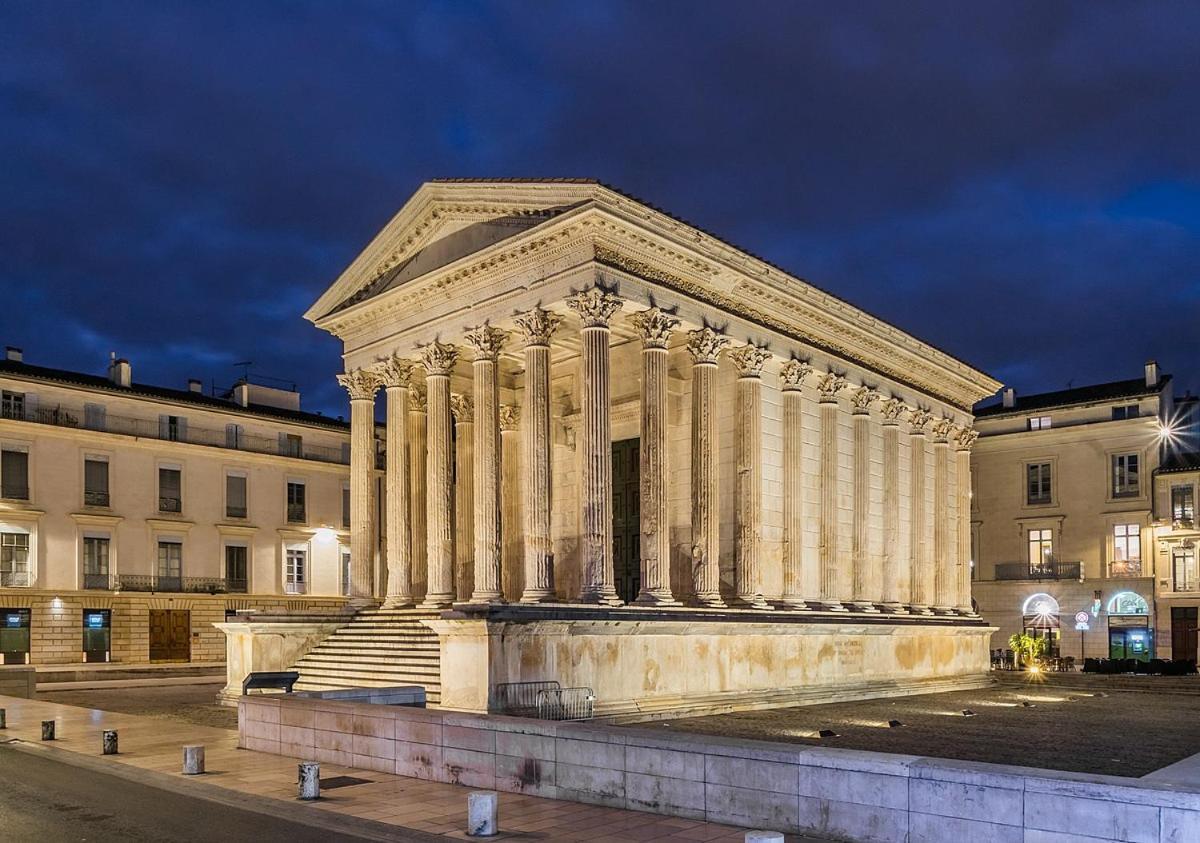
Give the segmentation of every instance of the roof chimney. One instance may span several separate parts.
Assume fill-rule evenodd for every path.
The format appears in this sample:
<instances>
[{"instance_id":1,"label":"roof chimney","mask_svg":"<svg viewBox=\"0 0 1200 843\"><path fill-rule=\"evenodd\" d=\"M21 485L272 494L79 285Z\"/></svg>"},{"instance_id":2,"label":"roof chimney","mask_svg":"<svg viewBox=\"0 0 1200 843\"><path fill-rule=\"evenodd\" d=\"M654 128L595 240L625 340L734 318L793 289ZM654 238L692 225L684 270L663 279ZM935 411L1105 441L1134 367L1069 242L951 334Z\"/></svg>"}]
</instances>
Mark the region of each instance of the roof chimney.
<instances>
[{"instance_id":1,"label":"roof chimney","mask_svg":"<svg viewBox=\"0 0 1200 843\"><path fill-rule=\"evenodd\" d=\"M7 346L5 356L6 360L14 362L23 362L23 352L21 348L11 346Z\"/></svg>"},{"instance_id":2,"label":"roof chimney","mask_svg":"<svg viewBox=\"0 0 1200 843\"><path fill-rule=\"evenodd\" d=\"M1015 405L1015 390L1010 387L1004 390L1002 399L1003 407L1008 408L1013 408Z\"/></svg>"},{"instance_id":3,"label":"roof chimney","mask_svg":"<svg viewBox=\"0 0 1200 843\"><path fill-rule=\"evenodd\" d=\"M121 387L130 388L132 384L131 365L128 360L121 358L117 358L113 352L108 371L108 376L111 382Z\"/></svg>"},{"instance_id":4,"label":"roof chimney","mask_svg":"<svg viewBox=\"0 0 1200 843\"><path fill-rule=\"evenodd\" d=\"M242 407L248 407L249 403L250 386L246 382L242 381L235 385L232 391L233 402Z\"/></svg>"},{"instance_id":5,"label":"roof chimney","mask_svg":"<svg viewBox=\"0 0 1200 843\"><path fill-rule=\"evenodd\" d=\"M1145 363L1145 383L1146 387L1151 388L1157 385L1159 381L1158 365L1156 361L1150 360Z\"/></svg>"},{"instance_id":6,"label":"roof chimney","mask_svg":"<svg viewBox=\"0 0 1200 843\"><path fill-rule=\"evenodd\" d=\"M188 391L194 393L203 393L203 388L202 381L198 379L188 379Z\"/></svg>"}]
</instances>

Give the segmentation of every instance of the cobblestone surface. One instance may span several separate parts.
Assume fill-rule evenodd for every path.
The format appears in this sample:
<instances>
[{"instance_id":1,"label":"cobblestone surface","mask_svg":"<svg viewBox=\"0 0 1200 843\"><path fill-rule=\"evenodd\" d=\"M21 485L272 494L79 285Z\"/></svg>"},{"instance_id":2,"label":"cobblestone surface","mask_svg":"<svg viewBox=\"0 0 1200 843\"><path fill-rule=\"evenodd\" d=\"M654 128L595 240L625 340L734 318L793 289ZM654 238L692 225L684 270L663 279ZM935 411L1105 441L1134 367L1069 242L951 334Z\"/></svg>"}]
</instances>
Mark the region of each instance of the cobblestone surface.
<instances>
[{"instance_id":1,"label":"cobblestone surface","mask_svg":"<svg viewBox=\"0 0 1200 843\"><path fill-rule=\"evenodd\" d=\"M44 701L177 721L193 725L223 728L237 730L237 709L216 705L215 696L224 684L223 680L217 683L191 684L170 686L62 691L38 691L37 699Z\"/></svg>"}]
</instances>

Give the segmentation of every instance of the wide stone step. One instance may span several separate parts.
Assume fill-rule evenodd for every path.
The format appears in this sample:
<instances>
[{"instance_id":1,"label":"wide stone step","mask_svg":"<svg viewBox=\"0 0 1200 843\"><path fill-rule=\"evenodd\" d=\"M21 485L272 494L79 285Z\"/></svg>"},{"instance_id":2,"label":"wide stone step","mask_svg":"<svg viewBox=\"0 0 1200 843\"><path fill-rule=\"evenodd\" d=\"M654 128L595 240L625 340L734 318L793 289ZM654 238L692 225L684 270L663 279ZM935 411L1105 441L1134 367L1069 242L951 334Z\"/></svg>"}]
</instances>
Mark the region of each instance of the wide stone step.
<instances>
[{"instance_id":1,"label":"wide stone step","mask_svg":"<svg viewBox=\"0 0 1200 843\"><path fill-rule=\"evenodd\" d=\"M408 652L437 655L441 652L438 646L429 644L407 645L371 644L360 642L329 642L312 649L312 653L336 653L371 655L402 654Z\"/></svg>"},{"instance_id":2,"label":"wide stone step","mask_svg":"<svg viewBox=\"0 0 1200 843\"><path fill-rule=\"evenodd\" d=\"M398 632L365 632L355 631L331 635L326 640L349 640L382 641L410 643L427 642L437 644L439 640L436 635L421 635Z\"/></svg>"},{"instance_id":3,"label":"wide stone step","mask_svg":"<svg viewBox=\"0 0 1200 843\"><path fill-rule=\"evenodd\" d=\"M409 667L437 669L440 661L435 657L426 657L410 655L391 657L380 657L376 656L355 658L354 664L379 668L405 668ZM324 666L339 666L346 665L347 661L345 657L308 654L296 665L301 669Z\"/></svg>"},{"instance_id":4,"label":"wide stone step","mask_svg":"<svg viewBox=\"0 0 1200 843\"><path fill-rule=\"evenodd\" d=\"M440 671L436 667L408 666L396 666L390 669L380 666L364 666L342 667L332 665L310 664L312 665L297 665L302 678L309 676L380 678L411 674L437 678L440 682Z\"/></svg>"}]
</instances>

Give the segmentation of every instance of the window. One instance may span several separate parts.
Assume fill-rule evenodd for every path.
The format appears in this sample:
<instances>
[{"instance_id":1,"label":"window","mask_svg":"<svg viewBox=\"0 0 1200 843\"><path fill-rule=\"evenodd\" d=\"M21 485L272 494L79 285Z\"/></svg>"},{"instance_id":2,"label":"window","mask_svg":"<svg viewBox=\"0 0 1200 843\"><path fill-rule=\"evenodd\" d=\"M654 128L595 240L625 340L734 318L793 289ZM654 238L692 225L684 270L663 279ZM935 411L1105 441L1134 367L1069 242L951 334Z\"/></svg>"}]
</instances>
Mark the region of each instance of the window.
<instances>
[{"instance_id":1,"label":"window","mask_svg":"<svg viewBox=\"0 0 1200 843\"><path fill-rule=\"evenodd\" d=\"M179 541L167 540L158 541L157 576L157 589L164 591L182 591L182 545Z\"/></svg>"},{"instance_id":2,"label":"window","mask_svg":"<svg viewBox=\"0 0 1200 843\"><path fill-rule=\"evenodd\" d=\"M109 578L109 562L110 540L107 536L96 536L86 535L83 539L83 589L109 589L111 584Z\"/></svg>"},{"instance_id":3,"label":"window","mask_svg":"<svg viewBox=\"0 0 1200 843\"><path fill-rule=\"evenodd\" d=\"M1045 574L1051 570L1053 563L1053 546L1052 529L1030 529L1028 533L1028 557L1031 574L1036 575Z\"/></svg>"},{"instance_id":4,"label":"window","mask_svg":"<svg viewBox=\"0 0 1200 843\"><path fill-rule=\"evenodd\" d=\"M178 513L182 512L181 487L181 469L165 467L159 467L159 511L166 513Z\"/></svg>"},{"instance_id":5,"label":"window","mask_svg":"<svg viewBox=\"0 0 1200 843\"><path fill-rule=\"evenodd\" d=\"M225 545L225 575L227 588L230 592L245 593L248 588L247 570L248 554L248 548L244 545Z\"/></svg>"},{"instance_id":6,"label":"window","mask_svg":"<svg viewBox=\"0 0 1200 843\"><path fill-rule=\"evenodd\" d=\"M3 449L0 453L0 498L20 500L29 500L28 467L28 452L10 449Z\"/></svg>"},{"instance_id":7,"label":"window","mask_svg":"<svg viewBox=\"0 0 1200 843\"><path fill-rule=\"evenodd\" d=\"M1197 569L1195 546L1190 544L1176 544L1172 550L1172 562L1173 590L1177 592L1188 592L1197 591L1200 586Z\"/></svg>"},{"instance_id":8,"label":"window","mask_svg":"<svg viewBox=\"0 0 1200 843\"><path fill-rule=\"evenodd\" d=\"M84 466L84 504L87 506L106 507L110 506L109 483L109 465L106 458L93 456L86 456Z\"/></svg>"},{"instance_id":9,"label":"window","mask_svg":"<svg viewBox=\"0 0 1200 843\"><path fill-rule=\"evenodd\" d=\"M1135 404L1112 407L1112 420L1137 419L1140 414L1139 405Z\"/></svg>"},{"instance_id":10,"label":"window","mask_svg":"<svg viewBox=\"0 0 1200 843\"><path fill-rule=\"evenodd\" d=\"M1113 497L1122 497L1137 496L1139 492L1139 456L1135 454L1112 455L1112 475L1113 479L1112 492Z\"/></svg>"},{"instance_id":11,"label":"window","mask_svg":"<svg viewBox=\"0 0 1200 843\"><path fill-rule=\"evenodd\" d=\"M244 519L248 516L247 497L247 477L239 474L226 474L226 518Z\"/></svg>"},{"instance_id":12,"label":"window","mask_svg":"<svg viewBox=\"0 0 1200 843\"><path fill-rule=\"evenodd\" d=\"M305 483L296 481L288 481L287 486L287 521L293 523L304 523L306 519L305 492Z\"/></svg>"},{"instance_id":13,"label":"window","mask_svg":"<svg viewBox=\"0 0 1200 843\"><path fill-rule=\"evenodd\" d=\"M1147 615L1149 607L1145 599L1136 593L1129 591L1124 591L1113 596L1108 603L1107 609L1110 615Z\"/></svg>"},{"instance_id":14,"label":"window","mask_svg":"<svg viewBox=\"0 0 1200 843\"><path fill-rule=\"evenodd\" d=\"M1047 504L1051 502L1051 463L1032 463L1027 465L1027 504Z\"/></svg>"},{"instance_id":15,"label":"window","mask_svg":"<svg viewBox=\"0 0 1200 843\"><path fill-rule=\"evenodd\" d=\"M104 405L96 404L84 404L84 427L91 430L102 431L106 430L106 409Z\"/></svg>"},{"instance_id":16,"label":"window","mask_svg":"<svg viewBox=\"0 0 1200 843\"><path fill-rule=\"evenodd\" d=\"M25 420L26 405L24 393L14 392L5 390L0 393L0 417L8 419Z\"/></svg>"},{"instance_id":17,"label":"window","mask_svg":"<svg viewBox=\"0 0 1200 843\"><path fill-rule=\"evenodd\" d=\"M226 447L233 449L241 449L243 442L243 427L238 424L231 423L226 425L225 429L226 439Z\"/></svg>"},{"instance_id":18,"label":"window","mask_svg":"<svg viewBox=\"0 0 1200 843\"><path fill-rule=\"evenodd\" d=\"M280 452L282 455L299 458L303 455L302 436L291 434L280 434Z\"/></svg>"},{"instance_id":19,"label":"window","mask_svg":"<svg viewBox=\"0 0 1200 843\"><path fill-rule=\"evenodd\" d=\"M1113 543L1113 559L1110 568L1110 576L1141 576L1141 533L1140 526L1136 524L1119 524L1114 526Z\"/></svg>"},{"instance_id":20,"label":"window","mask_svg":"<svg viewBox=\"0 0 1200 843\"><path fill-rule=\"evenodd\" d=\"M29 533L0 533L0 586L9 587L27 587L31 585L29 558Z\"/></svg>"},{"instance_id":21,"label":"window","mask_svg":"<svg viewBox=\"0 0 1200 843\"><path fill-rule=\"evenodd\" d=\"M348 485L343 485L342 492L342 525L344 529L349 529L351 523L350 504L350 489Z\"/></svg>"},{"instance_id":22,"label":"window","mask_svg":"<svg viewBox=\"0 0 1200 843\"><path fill-rule=\"evenodd\" d=\"M1194 487L1190 484L1171 486L1171 509L1173 521L1177 522L1192 523L1195 517Z\"/></svg>"},{"instance_id":23,"label":"window","mask_svg":"<svg viewBox=\"0 0 1200 843\"><path fill-rule=\"evenodd\" d=\"M1028 419L1028 430L1038 430L1049 429L1051 426L1051 416L1041 416Z\"/></svg>"},{"instance_id":24,"label":"window","mask_svg":"<svg viewBox=\"0 0 1200 843\"><path fill-rule=\"evenodd\" d=\"M302 594L306 592L306 572L307 550L301 547L291 547L286 550L286 566L285 593L292 594Z\"/></svg>"},{"instance_id":25,"label":"window","mask_svg":"<svg viewBox=\"0 0 1200 843\"><path fill-rule=\"evenodd\" d=\"M159 438L169 441L187 441L186 430L186 418L172 415L159 415Z\"/></svg>"}]
</instances>

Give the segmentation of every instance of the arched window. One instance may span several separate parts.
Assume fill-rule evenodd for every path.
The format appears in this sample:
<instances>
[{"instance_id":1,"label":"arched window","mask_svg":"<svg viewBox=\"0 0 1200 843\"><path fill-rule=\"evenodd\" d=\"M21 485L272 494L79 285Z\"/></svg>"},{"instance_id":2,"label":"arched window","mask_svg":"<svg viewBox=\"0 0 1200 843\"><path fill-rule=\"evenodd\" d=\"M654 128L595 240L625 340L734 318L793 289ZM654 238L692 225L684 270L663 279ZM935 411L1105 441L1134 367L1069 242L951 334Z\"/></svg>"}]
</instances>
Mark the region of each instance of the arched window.
<instances>
[{"instance_id":1,"label":"arched window","mask_svg":"<svg viewBox=\"0 0 1200 843\"><path fill-rule=\"evenodd\" d=\"M1023 603L1022 614L1026 616L1033 615L1047 616L1060 614L1060 609L1057 600L1048 594L1044 593L1037 593L1032 595Z\"/></svg>"},{"instance_id":2,"label":"arched window","mask_svg":"<svg viewBox=\"0 0 1200 843\"><path fill-rule=\"evenodd\" d=\"M1108 611L1110 615L1148 615L1148 606L1144 598L1134 592L1126 591L1113 595L1108 604Z\"/></svg>"}]
</instances>

